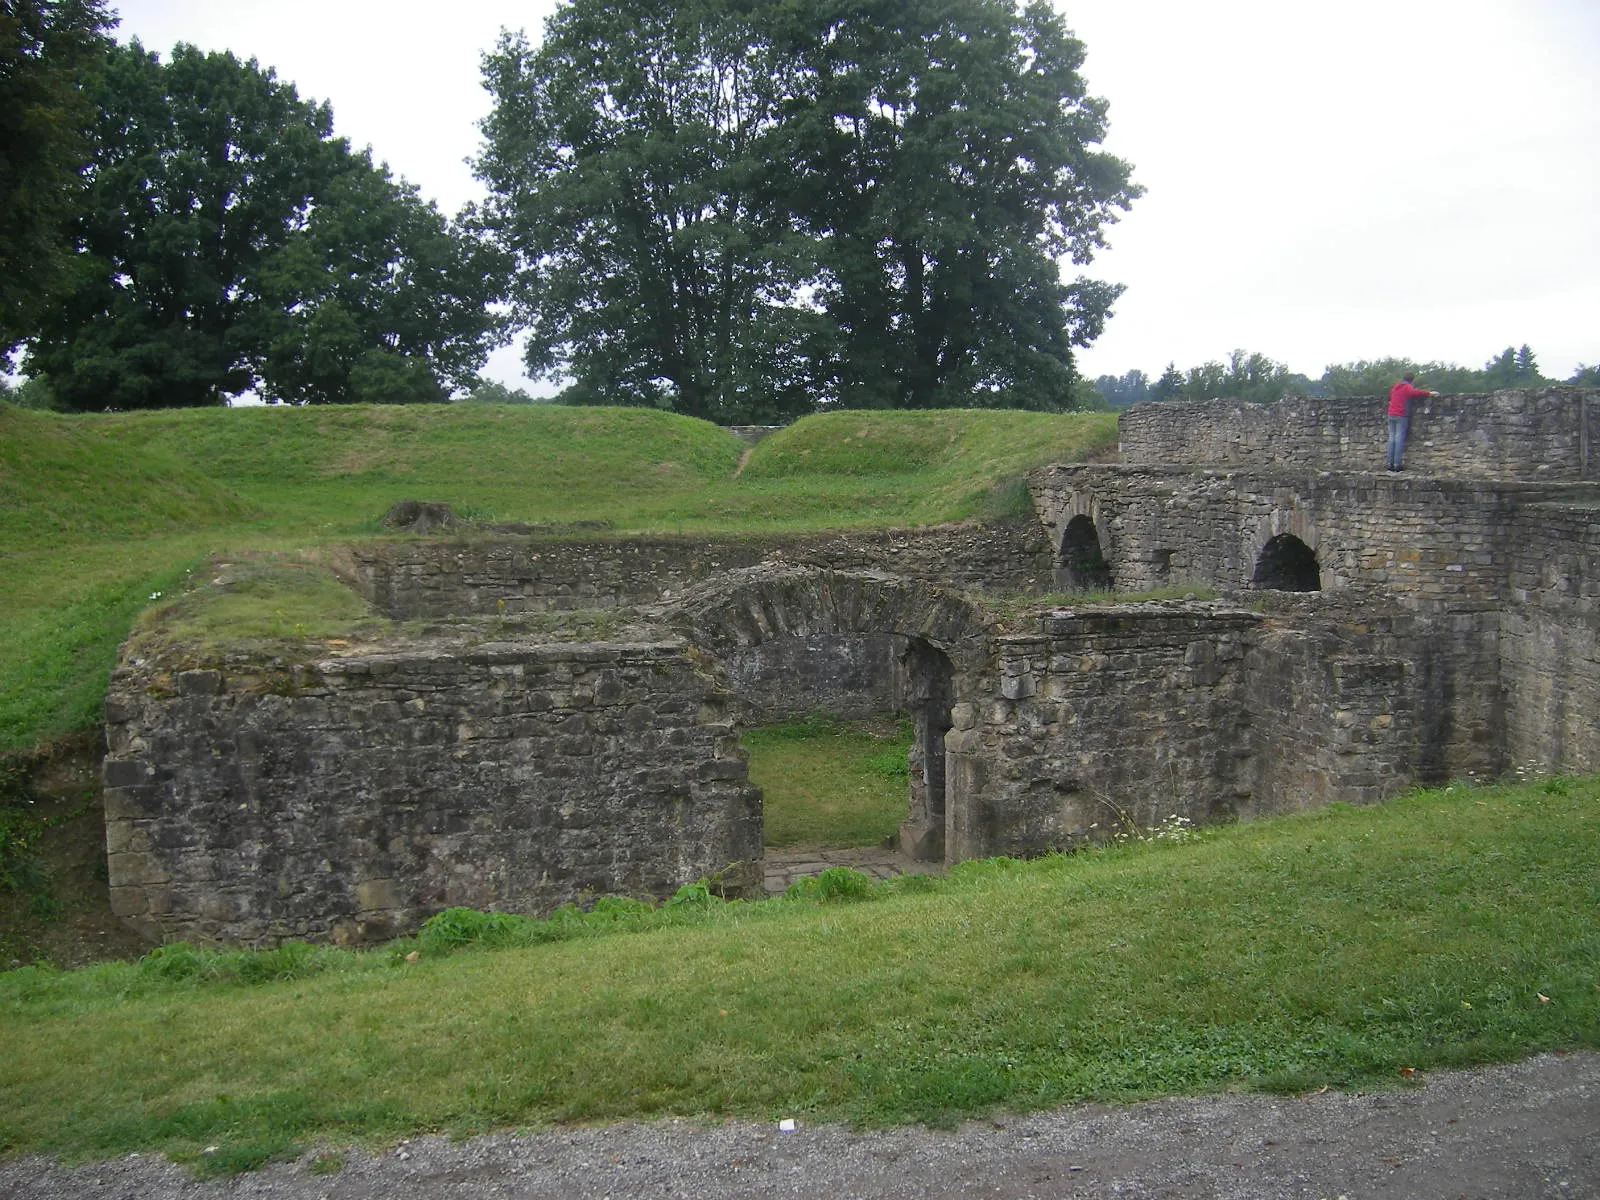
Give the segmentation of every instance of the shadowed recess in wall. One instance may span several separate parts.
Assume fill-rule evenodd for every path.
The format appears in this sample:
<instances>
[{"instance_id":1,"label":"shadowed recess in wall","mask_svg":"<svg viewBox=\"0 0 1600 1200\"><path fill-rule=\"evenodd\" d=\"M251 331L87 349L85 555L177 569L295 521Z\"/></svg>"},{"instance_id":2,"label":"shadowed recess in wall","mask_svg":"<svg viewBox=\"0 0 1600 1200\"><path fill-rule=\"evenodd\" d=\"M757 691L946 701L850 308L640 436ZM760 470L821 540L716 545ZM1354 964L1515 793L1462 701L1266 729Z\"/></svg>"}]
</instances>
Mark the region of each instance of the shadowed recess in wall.
<instances>
[{"instance_id":1,"label":"shadowed recess in wall","mask_svg":"<svg viewBox=\"0 0 1600 1200\"><path fill-rule=\"evenodd\" d=\"M1258 557L1251 586L1262 589L1307 592L1320 590L1321 585L1319 565L1315 553L1299 538L1291 534L1281 534L1269 539Z\"/></svg>"}]
</instances>

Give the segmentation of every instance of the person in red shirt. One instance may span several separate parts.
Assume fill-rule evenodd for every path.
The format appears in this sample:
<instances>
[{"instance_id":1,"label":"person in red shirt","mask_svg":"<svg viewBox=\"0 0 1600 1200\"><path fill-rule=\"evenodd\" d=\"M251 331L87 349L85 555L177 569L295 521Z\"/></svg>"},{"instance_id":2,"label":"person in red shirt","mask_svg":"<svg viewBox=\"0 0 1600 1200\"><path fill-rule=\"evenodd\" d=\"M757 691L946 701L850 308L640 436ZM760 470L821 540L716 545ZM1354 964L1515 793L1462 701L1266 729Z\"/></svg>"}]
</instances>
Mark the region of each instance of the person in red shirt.
<instances>
[{"instance_id":1,"label":"person in red shirt","mask_svg":"<svg viewBox=\"0 0 1600 1200\"><path fill-rule=\"evenodd\" d=\"M1438 393L1417 388L1414 384L1414 372L1407 371L1389 390L1387 468L1391 472L1401 470L1403 453L1408 428L1410 400L1419 398L1436 397Z\"/></svg>"}]
</instances>

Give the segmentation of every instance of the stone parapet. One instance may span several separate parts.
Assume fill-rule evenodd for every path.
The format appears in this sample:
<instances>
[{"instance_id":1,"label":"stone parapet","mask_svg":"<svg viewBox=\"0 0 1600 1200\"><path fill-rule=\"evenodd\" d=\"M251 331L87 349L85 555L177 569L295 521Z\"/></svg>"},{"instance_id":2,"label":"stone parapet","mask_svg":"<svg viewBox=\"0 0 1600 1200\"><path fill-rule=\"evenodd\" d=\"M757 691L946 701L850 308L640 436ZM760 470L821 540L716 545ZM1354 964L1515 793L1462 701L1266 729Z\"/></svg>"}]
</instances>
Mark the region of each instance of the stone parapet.
<instances>
[{"instance_id":1,"label":"stone parapet","mask_svg":"<svg viewBox=\"0 0 1600 1200\"><path fill-rule=\"evenodd\" d=\"M1375 472L1384 470L1387 439L1386 397L1332 399L1299 396L1259 405L1230 400L1152 403L1135 406L1123 414L1119 424L1122 459L1127 463L1169 466L1271 468L1294 467ZM1600 390L1567 386L1441 396L1412 402L1405 460L1407 470L1415 474L1502 480L1581 481L1600 478Z\"/></svg>"}]
</instances>

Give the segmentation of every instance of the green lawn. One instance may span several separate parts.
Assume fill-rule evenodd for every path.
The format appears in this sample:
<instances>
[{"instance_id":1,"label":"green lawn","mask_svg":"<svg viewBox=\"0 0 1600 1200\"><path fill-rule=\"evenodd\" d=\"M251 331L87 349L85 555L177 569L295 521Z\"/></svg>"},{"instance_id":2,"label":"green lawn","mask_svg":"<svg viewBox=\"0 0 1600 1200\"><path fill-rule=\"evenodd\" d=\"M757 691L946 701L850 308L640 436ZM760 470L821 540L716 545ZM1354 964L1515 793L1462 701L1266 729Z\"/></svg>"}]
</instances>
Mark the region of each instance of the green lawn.
<instances>
[{"instance_id":1,"label":"green lawn","mask_svg":"<svg viewBox=\"0 0 1600 1200\"><path fill-rule=\"evenodd\" d=\"M1600 776L1511 788L1429 790L1369 809L1342 807L1211 831L1190 842L1153 842L1025 863L1002 860L958 865L947 879L877 885L863 903L691 903L589 924L557 914L555 940L511 949L447 952L438 938L359 955L325 949L239 967L249 956L169 955L63 973L26 969L0 975L0 1135L8 1149L79 1157L159 1150L222 1170L293 1152L296 1144L668 1113L941 1124L988 1110L1239 1088L1300 1091L1325 1085L1403 1086L1402 1073L1600 1043Z\"/></svg>"},{"instance_id":2,"label":"green lawn","mask_svg":"<svg viewBox=\"0 0 1600 1200\"><path fill-rule=\"evenodd\" d=\"M911 737L909 723L841 723L813 720L747 730L742 741L748 751L750 778L764 793L764 843L771 848L799 846L835 848L874 847L895 834L908 813L908 762Z\"/></svg>"}]
</instances>

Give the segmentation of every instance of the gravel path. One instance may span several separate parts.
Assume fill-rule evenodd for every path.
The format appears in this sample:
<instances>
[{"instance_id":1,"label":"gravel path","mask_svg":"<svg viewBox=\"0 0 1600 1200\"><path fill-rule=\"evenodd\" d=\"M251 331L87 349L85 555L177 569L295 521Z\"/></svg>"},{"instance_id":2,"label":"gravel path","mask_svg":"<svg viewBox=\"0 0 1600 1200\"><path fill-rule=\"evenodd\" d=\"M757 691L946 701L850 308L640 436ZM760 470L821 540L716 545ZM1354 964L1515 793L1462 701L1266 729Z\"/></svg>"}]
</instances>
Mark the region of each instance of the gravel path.
<instances>
[{"instance_id":1,"label":"gravel path","mask_svg":"<svg viewBox=\"0 0 1600 1200\"><path fill-rule=\"evenodd\" d=\"M1237 1095L1162 1100L1124 1107L1086 1105L970 1123L950 1132L908 1129L861 1133L826 1125L781 1132L776 1125L674 1121L490 1136L454 1143L430 1136L379 1153L351 1150L337 1175L312 1175L306 1160L223 1181L199 1183L159 1158L136 1156L66 1171L40 1158L0 1163L0 1197L61 1200L221 1200L256 1196L287 1200L460 1200L483 1197L561 1200L637 1197L715 1200L738 1197L877 1198L1116 1198L1120 1200L1415 1200L1597 1200L1600 1196L1600 1052L1540 1056L1518 1064L1432 1074L1405 1090L1350 1094L1327 1092L1296 1098Z\"/></svg>"}]
</instances>

